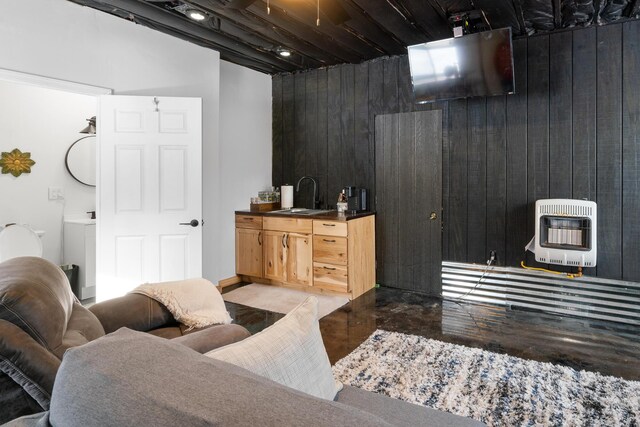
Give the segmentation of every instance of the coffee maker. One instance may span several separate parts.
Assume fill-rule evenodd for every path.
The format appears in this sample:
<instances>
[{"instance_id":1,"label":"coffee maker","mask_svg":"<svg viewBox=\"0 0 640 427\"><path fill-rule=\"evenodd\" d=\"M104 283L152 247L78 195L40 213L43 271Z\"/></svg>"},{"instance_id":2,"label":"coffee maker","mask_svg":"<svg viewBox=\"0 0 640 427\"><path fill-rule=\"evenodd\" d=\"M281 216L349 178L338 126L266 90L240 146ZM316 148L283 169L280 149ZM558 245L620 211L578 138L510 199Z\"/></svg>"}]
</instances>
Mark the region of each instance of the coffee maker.
<instances>
[{"instance_id":1,"label":"coffee maker","mask_svg":"<svg viewBox=\"0 0 640 427\"><path fill-rule=\"evenodd\" d=\"M367 189L355 187L356 186L347 186L343 190L347 198L347 211L352 212L360 212L369 210L368 205L368 194Z\"/></svg>"}]
</instances>

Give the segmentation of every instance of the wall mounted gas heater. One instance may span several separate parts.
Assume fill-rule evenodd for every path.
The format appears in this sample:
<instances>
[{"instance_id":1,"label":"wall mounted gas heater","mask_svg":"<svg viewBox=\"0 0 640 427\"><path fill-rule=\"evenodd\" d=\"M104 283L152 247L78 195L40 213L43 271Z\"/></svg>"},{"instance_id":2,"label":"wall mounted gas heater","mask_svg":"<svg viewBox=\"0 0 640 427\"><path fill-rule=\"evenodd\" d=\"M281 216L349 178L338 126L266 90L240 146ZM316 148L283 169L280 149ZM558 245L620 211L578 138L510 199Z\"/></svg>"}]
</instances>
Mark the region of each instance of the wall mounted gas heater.
<instances>
[{"instance_id":1,"label":"wall mounted gas heater","mask_svg":"<svg viewBox=\"0 0 640 427\"><path fill-rule=\"evenodd\" d=\"M535 234L535 258L537 262L580 267L595 267L597 259L597 206L595 202L590 201L566 199L544 199L536 201L535 209L536 213Z\"/></svg>"}]
</instances>

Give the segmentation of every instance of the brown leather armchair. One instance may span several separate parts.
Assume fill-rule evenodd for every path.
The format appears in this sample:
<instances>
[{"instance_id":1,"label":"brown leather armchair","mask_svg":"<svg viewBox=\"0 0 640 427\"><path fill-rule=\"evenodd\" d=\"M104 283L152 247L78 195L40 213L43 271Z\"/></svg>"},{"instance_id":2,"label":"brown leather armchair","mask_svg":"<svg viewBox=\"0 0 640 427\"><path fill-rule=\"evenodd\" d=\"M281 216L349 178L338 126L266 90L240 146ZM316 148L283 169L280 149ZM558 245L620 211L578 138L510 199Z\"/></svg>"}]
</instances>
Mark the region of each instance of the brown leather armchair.
<instances>
[{"instance_id":1,"label":"brown leather armchair","mask_svg":"<svg viewBox=\"0 0 640 427\"><path fill-rule=\"evenodd\" d=\"M187 331L185 327L177 323L169 311L156 301L143 295L132 294L94 305L89 310L76 302L65 274L55 265L41 258L21 257L0 263L0 424L20 416L47 410L56 374L65 352L68 348L84 344L122 327L126 327L175 340L202 353L245 338L250 335L246 329L238 325L219 325L199 330Z\"/></svg>"}]
</instances>

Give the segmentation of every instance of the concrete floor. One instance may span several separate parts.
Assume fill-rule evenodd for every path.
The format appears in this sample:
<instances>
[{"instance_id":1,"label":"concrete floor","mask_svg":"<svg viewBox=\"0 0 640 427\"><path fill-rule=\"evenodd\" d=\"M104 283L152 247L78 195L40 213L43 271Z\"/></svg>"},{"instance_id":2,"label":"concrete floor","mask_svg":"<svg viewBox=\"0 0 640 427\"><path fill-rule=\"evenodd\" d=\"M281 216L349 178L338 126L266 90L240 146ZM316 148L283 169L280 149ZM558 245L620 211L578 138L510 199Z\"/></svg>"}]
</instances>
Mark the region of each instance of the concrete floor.
<instances>
[{"instance_id":1,"label":"concrete floor","mask_svg":"<svg viewBox=\"0 0 640 427\"><path fill-rule=\"evenodd\" d=\"M320 326L327 351L332 364L352 351L378 329L418 335L447 342L469 346L528 359L559 364L582 370L595 371L632 380L640 380L640 328L630 325L561 316L534 311L514 310L499 306L459 303L392 288L378 288L371 291L321 319ZM235 321L255 333L272 324L284 315L231 303L226 304ZM230 286L225 292L235 288Z\"/></svg>"}]
</instances>

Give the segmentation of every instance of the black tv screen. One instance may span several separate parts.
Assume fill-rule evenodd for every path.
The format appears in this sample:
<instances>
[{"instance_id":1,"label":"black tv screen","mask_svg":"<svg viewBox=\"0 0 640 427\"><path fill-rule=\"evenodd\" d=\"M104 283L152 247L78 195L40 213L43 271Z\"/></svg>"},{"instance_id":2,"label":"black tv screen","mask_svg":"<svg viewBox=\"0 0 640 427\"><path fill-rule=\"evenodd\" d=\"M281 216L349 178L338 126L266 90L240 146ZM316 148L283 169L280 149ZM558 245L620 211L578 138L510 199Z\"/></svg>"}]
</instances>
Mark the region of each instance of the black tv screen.
<instances>
[{"instance_id":1,"label":"black tv screen","mask_svg":"<svg viewBox=\"0 0 640 427\"><path fill-rule=\"evenodd\" d=\"M447 99L500 95L514 93L513 60L511 38L511 28L500 29L415 45L407 47L415 99L417 103L424 103Z\"/></svg>"}]
</instances>

